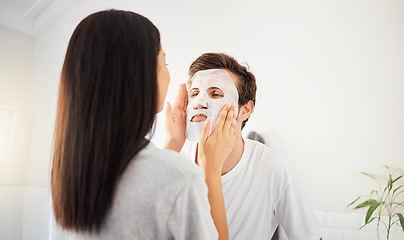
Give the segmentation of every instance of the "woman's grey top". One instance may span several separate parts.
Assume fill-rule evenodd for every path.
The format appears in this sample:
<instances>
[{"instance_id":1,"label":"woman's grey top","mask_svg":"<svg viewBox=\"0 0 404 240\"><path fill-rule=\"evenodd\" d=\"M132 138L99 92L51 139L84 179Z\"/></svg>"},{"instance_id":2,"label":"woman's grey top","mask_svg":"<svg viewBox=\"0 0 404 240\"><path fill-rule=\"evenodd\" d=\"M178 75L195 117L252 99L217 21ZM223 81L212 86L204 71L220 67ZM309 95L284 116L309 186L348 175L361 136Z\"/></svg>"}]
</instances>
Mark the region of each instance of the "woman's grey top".
<instances>
[{"instance_id":1,"label":"woman's grey top","mask_svg":"<svg viewBox=\"0 0 404 240\"><path fill-rule=\"evenodd\" d=\"M150 142L129 164L117 186L112 206L105 219L100 234L82 232L78 233L61 229L56 223L52 215L49 239L140 239L144 240L151 239L198 239L202 240L219 238L216 229L210 214L210 207L207 196L208 190L204 180L204 173L198 166L179 154L173 151L158 149Z\"/></svg>"}]
</instances>

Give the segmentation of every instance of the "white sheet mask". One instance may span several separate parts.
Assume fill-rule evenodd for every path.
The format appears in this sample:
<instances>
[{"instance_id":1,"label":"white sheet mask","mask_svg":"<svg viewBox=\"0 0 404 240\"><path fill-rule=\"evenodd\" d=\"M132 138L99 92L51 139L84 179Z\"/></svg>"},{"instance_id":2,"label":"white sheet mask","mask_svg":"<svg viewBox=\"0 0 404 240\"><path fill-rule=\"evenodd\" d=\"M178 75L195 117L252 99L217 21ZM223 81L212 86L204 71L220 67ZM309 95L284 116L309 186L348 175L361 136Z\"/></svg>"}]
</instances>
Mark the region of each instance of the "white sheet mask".
<instances>
[{"instance_id":1,"label":"white sheet mask","mask_svg":"<svg viewBox=\"0 0 404 240\"><path fill-rule=\"evenodd\" d=\"M198 71L191 80L192 84L189 89L188 94L187 119L186 136L190 141L195 142L199 141L204 125L206 121L198 122L191 122L191 121L195 115L202 114L208 117L211 121L211 128L209 134L210 134L224 106L229 103L238 106L239 95L236 87L228 72L222 69L211 69L207 70ZM219 98L212 96L212 89L216 88L220 89L223 93L223 97ZM193 88L194 89L200 90L195 92L195 96L191 96ZM238 107L235 108L236 114L238 113Z\"/></svg>"}]
</instances>

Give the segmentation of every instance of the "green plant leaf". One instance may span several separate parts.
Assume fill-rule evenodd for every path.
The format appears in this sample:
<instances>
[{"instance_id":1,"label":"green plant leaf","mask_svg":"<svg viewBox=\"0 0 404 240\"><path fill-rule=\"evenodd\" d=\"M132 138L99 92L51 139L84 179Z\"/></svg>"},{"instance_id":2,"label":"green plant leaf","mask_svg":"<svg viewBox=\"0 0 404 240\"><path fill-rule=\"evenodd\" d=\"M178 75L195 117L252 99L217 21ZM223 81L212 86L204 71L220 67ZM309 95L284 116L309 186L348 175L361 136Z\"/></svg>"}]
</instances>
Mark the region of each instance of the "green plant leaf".
<instances>
[{"instance_id":1,"label":"green plant leaf","mask_svg":"<svg viewBox=\"0 0 404 240\"><path fill-rule=\"evenodd\" d=\"M402 214L401 213L397 213L397 215L399 218L402 230L404 231L404 218Z\"/></svg>"},{"instance_id":2,"label":"green plant leaf","mask_svg":"<svg viewBox=\"0 0 404 240\"><path fill-rule=\"evenodd\" d=\"M360 196L357 198L352 202L348 205L347 206L346 208L348 208L356 202L362 197Z\"/></svg>"},{"instance_id":3,"label":"green plant leaf","mask_svg":"<svg viewBox=\"0 0 404 240\"><path fill-rule=\"evenodd\" d=\"M372 204L369 208L367 212L365 220L365 224L368 224L369 223L369 219L370 219L373 213L379 205L379 203L377 202L373 203Z\"/></svg>"},{"instance_id":4,"label":"green plant leaf","mask_svg":"<svg viewBox=\"0 0 404 240\"><path fill-rule=\"evenodd\" d=\"M384 188L383 192L383 196L384 194L389 187L389 185L388 185Z\"/></svg>"},{"instance_id":5,"label":"green plant leaf","mask_svg":"<svg viewBox=\"0 0 404 240\"><path fill-rule=\"evenodd\" d=\"M399 191L396 195L395 193L394 197L395 198L403 193L404 193L404 190Z\"/></svg>"},{"instance_id":6,"label":"green plant leaf","mask_svg":"<svg viewBox=\"0 0 404 240\"><path fill-rule=\"evenodd\" d=\"M392 176L389 174L388 186L387 184L387 186L389 191L391 191L393 184Z\"/></svg>"},{"instance_id":7,"label":"green plant leaf","mask_svg":"<svg viewBox=\"0 0 404 240\"><path fill-rule=\"evenodd\" d=\"M374 220L376 219L376 217L372 217L368 222L369 223L366 223L359 228L358 231L365 227L365 226L369 224Z\"/></svg>"},{"instance_id":8,"label":"green plant leaf","mask_svg":"<svg viewBox=\"0 0 404 240\"><path fill-rule=\"evenodd\" d=\"M393 183L395 183L395 182L403 177L403 175L400 176L393 180Z\"/></svg>"},{"instance_id":9,"label":"green plant leaf","mask_svg":"<svg viewBox=\"0 0 404 240\"><path fill-rule=\"evenodd\" d=\"M362 172L360 173L369 177L374 180L380 184L379 180L372 175L368 173L364 172Z\"/></svg>"},{"instance_id":10,"label":"green plant leaf","mask_svg":"<svg viewBox=\"0 0 404 240\"><path fill-rule=\"evenodd\" d=\"M372 199L374 193L375 195L375 192L378 198L379 195L377 190L376 190L372 190L370 193L369 198Z\"/></svg>"},{"instance_id":11,"label":"green plant leaf","mask_svg":"<svg viewBox=\"0 0 404 240\"><path fill-rule=\"evenodd\" d=\"M370 199L366 201L361 203L362 204L357 205L354 209L364 208L365 207L370 206L377 203L378 205L378 202L377 201L373 199Z\"/></svg>"},{"instance_id":12,"label":"green plant leaf","mask_svg":"<svg viewBox=\"0 0 404 240\"><path fill-rule=\"evenodd\" d=\"M402 185L400 185L400 186L393 190L393 197L395 193L395 192L401 188L402 187L404 186Z\"/></svg>"}]
</instances>

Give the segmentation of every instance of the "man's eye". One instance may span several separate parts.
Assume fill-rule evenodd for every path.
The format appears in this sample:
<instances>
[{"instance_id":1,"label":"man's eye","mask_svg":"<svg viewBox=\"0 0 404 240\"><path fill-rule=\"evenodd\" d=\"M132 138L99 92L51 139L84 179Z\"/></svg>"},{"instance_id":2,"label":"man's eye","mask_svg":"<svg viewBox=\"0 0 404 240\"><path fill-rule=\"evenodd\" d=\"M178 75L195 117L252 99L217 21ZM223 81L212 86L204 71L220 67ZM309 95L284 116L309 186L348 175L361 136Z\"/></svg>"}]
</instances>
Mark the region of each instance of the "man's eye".
<instances>
[{"instance_id":1,"label":"man's eye","mask_svg":"<svg viewBox=\"0 0 404 240\"><path fill-rule=\"evenodd\" d=\"M193 92L195 93L191 93L191 98L193 98L197 96L198 94L198 92Z\"/></svg>"},{"instance_id":2,"label":"man's eye","mask_svg":"<svg viewBox=\"0 0 404 240\"><path fill-rule=\"evenodd\" d=\"M221 93L219 92L212 92L211 95L212 98L221 98L225 96Z\"/></svg>"}]
</instances>

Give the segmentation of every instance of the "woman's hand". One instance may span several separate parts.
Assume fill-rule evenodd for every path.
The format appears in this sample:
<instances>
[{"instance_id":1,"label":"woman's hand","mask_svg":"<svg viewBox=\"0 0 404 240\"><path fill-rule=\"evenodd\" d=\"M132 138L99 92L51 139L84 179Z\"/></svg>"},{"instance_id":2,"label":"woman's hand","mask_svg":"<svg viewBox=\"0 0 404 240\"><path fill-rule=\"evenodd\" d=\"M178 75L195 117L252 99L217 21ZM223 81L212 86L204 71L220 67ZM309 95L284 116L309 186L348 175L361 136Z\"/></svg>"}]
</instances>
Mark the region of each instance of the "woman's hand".
<instances>
[{"instance_id":1,"label":"woman's hand","mask_svg":"<svg viewBox=\"0 0 404 240\"><path fill-rule=\"evenodd\" d=\"M221 174L222 169L224 161L225 161L233 148L236 137L237 126L235 109L234 105L227 104L222 110L216 123L210 135L209 134L211 123L210 119L207 120L201 135L198 146L198 156L197 161L198 165L202 167L206 172L213 172Z\"/></svg>"},{"instance_id":2,"label":"woman's hand","mask_svg":"<svg viewBox=\"0 0 404 240\"><path fill-rule=\"evenodd\" d=\"M186 111L188 103L188 93L186 89L186 84L182 83L179 88L179 90L175 99L172 108L169 102L166 103L166 112L165 125L167 136L164 146L165 149L173 150L179 152L183 146L186 138L185 134L186 128Z\"/></svg>"}]
</instances>

